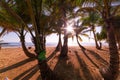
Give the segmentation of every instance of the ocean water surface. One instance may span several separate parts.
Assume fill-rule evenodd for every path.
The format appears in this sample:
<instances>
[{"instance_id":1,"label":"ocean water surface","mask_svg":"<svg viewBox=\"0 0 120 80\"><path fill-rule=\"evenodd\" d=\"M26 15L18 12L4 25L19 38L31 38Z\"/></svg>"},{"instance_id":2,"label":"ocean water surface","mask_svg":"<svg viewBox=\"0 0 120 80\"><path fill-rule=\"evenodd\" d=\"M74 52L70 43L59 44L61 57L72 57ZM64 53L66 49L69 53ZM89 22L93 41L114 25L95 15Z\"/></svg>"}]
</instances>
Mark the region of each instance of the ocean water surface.
<instances>
[{"instance_id":1,"label":"ocean water surface","mask_svg":"<svg viewBox=\"0 0 120 80\"><path fill-rule=\"evenodd\" d=\"M10 42L8 43L0 43L0 46L3 47L21 47L21 43L19 42ZM49 43L51 42L45 44L47 45L45 46L50 47L56 47L57 45L57 43ZM81 45L86 46L95 46L95 43L81 43ZM26 42L26 46L29 47L35 46L34 45L34 44L30 42ZM72 43L68 44L68 46L78 46L78 44L76 43ZM102 45L107 45L107 43L102 43Z\"/></svg>"}]
</instances>

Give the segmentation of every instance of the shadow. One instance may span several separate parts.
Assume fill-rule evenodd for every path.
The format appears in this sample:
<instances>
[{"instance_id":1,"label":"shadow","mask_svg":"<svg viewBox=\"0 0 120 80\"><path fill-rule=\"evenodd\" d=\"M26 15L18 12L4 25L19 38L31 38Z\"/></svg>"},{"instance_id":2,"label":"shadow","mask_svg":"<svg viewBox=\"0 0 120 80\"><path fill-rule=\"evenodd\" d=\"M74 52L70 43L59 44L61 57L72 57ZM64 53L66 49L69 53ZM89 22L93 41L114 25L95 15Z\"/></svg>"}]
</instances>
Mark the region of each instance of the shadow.
<instances>
[{"instance_id":1,"label":"shadow","mask_svg":"<svg viewBox=\"0 0 120 80\"><path fill-rule=\"evenodd\" d=\"M59 51L55 50L54 50L49 57L46 58L47 63L51 58L53 58L53 56Z\"/></svg>"},{"instance_id":2,"label":"shadow","mask_svg":"<svg viewBox=\"0 0 120 80\"><path fill-rule=\"evenodd\" d=\"M32 71L34 72L34 71L37 67L37 65L36 65L32 67L19 75L12 80L20 80L20 78L21 78L28 73ZM35 74L33 73L31 73L31 75L26 75L30 77L32 77L30 76ZM37 68L37 70L38 70L38 69ZM28 78L27 77L27 79L28 79ZM25 78L25 80L26 80L26 79Z\"/></svg>"},{"instance_id":3,"label":"shadow","mask_svg":"<svg viewBox=\"0 0 120 80\"><path fill-rule=\"evenodd\" d=\"M28 74L23 78L20 80L29 80L39 69L36 65L30 72L29 74ZM17 80L18 80L18 79L17 78Z\"/></svg>"},{"instance_id":4,"label":"shadow","mask_svg":"<svg viewBox=\"0 0 120 80\"><path fill-rule=\"evenodd\" d=\"M54 55L59 51L55 50L46 58L46 62L47 62L54 57ZM45 60L41 61L41 64L45 63L44 62L44 61Z\"/></svg>"},{"instance_id":5,"label":"shadow","mask_svg":"<svg viewBox=\"0 0 120 80\"><path fill-rule=\"evenodd\" d=\"M84 59L83 61L79 56L77 52L75 52L75 54L77 57L77 58L82 70L84 78L86 78L86 80L94 80L94 79L91 74L85 62L84 63Z\"/></svg>"},{"instance_id":6,"label":"shadow","mask_svg":"<svg viewBox=\"0 0 120 80\"><path fill-rule=\"evenodd\" d=\"M6 67L2 69L0 69L0 73L6 72L7 71L18 67L23 65L27 63L35 60L35 58L29 58L27 59L26 59L17 63L10 66Z\"/></svg>"},{"instance_id":7,"label":"shadow","mask_svg":"<svg viewBox=\"0 0 120 80\"><path fill-rule=\"evenodd\" d=\"M29 80L39 69L37 65L34 66L23 72L14 78L13 80ZM1 73L11 70L15 68L17 68L23 65L25 65L25 64L30 62L36 60L35 58L28 58L24 60L9 66L2 69L0 69L0 73ZM56 50L52 52L48 58L46 58L46 61L49 61L52 57L53 59L54 55L58 52ZM41 76L39 75L37 79L37 80L41 80Z\"/></svg>"},{"instance_id":8,"label":"shadow","mask_svg":"<svg viewBox=\"0 0 120 80\"><path fill-rule=\"evenodd\" d=\"M83 80L79 73L79 70L75 70L74 66L70 60L70 58L69 57L65 58L61 58L63 59L59 58L58 61L55 66L53 71L62 79L59 80Z\"/></svg>"},{"instance_id":9,"label":"shadow","mask_svg":"<svg viewBox=\"0 0 120 80\"><path fill-rule=\"evenodd\" d=\"M105 52L109 51L105 49L100 49L100 51L107 51Z\"/></svg>"},{"instance_id":10,"label":"shadow","mask_svg":"<svg viewBox=\"0 0 120 80\"><path fill-rule=\"evenodd\" d=\"M93 65L99 69L99 67L90 57L86 54L85 50L82 49L82 51L86 57L90 60ZM74 52L77 53L77 51Z\"/></svg>"},{"instance_id":11,"label":"shadow","mask_svg":"<svg viewBox=\"0 0 120 80\"><path fill-rule=\"evenodd\" d=\"M42 80L40 75L39 75L36 80Z\"/></svg>"},{"instance_id":12,"label":"shadow","mask_svg":"<svg viewBox=\"0 0 120 80\"><path fill-rule=\"evenodd\" d=\"M94 55L94 58L105 65L109 65L109 63L105 60L98 54L95 52L91 50L87 50L93 57Z\"/></svg>"}]
</instances>

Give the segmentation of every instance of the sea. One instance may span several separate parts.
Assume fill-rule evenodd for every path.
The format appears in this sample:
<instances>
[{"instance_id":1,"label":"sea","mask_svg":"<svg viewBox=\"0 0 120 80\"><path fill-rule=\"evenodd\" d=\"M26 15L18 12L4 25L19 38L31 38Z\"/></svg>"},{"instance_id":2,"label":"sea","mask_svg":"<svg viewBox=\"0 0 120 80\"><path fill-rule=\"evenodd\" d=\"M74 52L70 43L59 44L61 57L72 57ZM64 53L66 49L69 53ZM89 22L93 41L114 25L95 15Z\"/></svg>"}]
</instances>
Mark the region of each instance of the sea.
<instances>
[{"instance_id":1,"label":"sea","mask_svg":"<svg viewBox=\"0 0 120 80\"><path fill-rule=\"evenodd\" d=\"M17 47L21 47L21 43L19 42L11 42L7 43L0 43L0 46L3 47L11 47L12 48ZM34 44L30 42L26 42L25 44L27 47L31 47L35 45ZM54 43L47 43L46 46L52 46L50 47L54 46L53 47L57 45Z\"/></svg>"},{"instance_id":2,"label":"sea","mask_svg":"<svg viewBox=\"0 0 120 80\"><path fill-rule=\"evenodd\" d=\"M0 46L6 48L10 47L11 48L17 47L21 47L21 43L19 42L11 42L7 43L0 43ZM46 46L49 47L56 47L57 45L57 43L46 43ZM86 46L95 46L95 43L81 43L81 45ZM27 42L25 43L27 47L33 47L34 45L34 44L30 42ZM67 45L70 46L78 46L78 44L76 43L71 44L73 43ZM104 43L101 44L104 45L109 45L106 43L102 44Z\"/></svg>"}]
</instances>

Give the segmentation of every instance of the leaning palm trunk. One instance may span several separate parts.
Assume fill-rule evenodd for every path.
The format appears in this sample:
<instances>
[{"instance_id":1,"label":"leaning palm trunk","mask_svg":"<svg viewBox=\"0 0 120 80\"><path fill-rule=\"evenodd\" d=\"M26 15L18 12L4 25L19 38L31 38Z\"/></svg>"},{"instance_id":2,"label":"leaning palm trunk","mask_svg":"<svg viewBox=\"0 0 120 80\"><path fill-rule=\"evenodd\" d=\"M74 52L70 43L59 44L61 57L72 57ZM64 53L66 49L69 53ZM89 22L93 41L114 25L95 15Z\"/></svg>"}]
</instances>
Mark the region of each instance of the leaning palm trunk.
<instances>
[{"instance_id":1,"label":"leaning palm trunk","mask_svg":"<svg viewBox=\"0 0 120 80\"><path fill-rule=\"evenodd\" d=\"M79 46L82 50L86 50L86 48L82 46L79 42L77 33L76 36L77 42Z\"/></svg>"},{"instance_id":2,"label":"leaning palm trunk","mask_svg":"<svg viewBox=\"0 0 120 80\"><path fill-rule=\"evenodd\" d=\"M0 37L5 33L6 29L5 27L0 33Z\"/></svg>"},{"instance_id":3,"label":"leaning palm trunk","mask_svg":"<svg viewBox=\"0 0 120 80\"><path fill-rule=\"evenodd\" d=\"M119 74L119 54L117 48L115 37L113 30L114 31L112 24L112 23L113 22L109 21L107 22L106 22L108 34L107 36L108 36L109 49L110 53L110 64L106 72L107 73L104 73L102 74L104 78L104 80L116 80Z\"/></svg>"},{"instance_id":4,"label":"leaning palm trunk","mask_svg":"<svg viewBox=\"0 0 120 80\"><path fill-rule=\"evenodd\" d=\"M26 56L31 58L35 58L36 56L34 54L30 53L26 47L25 42L25 37L23 35L19 36L20 38L20 43L21 41L22 48Z\"/></svg>"},{"instance_id":5,"label":"leaning palm trunk","mask_svg":"<svg viewBox=\"0 0 120 80\"><path fill-rule=\"evenodd\" d=\"M56 51L61 51L62 46L61 37L61 33L59 33L59 39L56 49Z\"/></svg>"},{"instance_id":6,"label":"leaning palm trunk","mask_svg":"<svg viewBox=\"0 0 120 80\"><path fill-rule=\"evenodd\" d=\"M95 41L96 47L97 49L101 49L102 45L101 47L101 42L99 47L96 36L94 29L94 25L92 25L92 30Z\"/></svg>"},{"instance_id":7,"label":"leaning palm trunk","mask_svg":"<svg viewBox=\"0 0 120 80\"><path fill-rule=\"evenodd\" d=\"M61 50L60 57L63 57L61 58L67 57L68 49L68 35L65 31L64 38L64 42L63 46Z\"/></svg>"}]
</instances>

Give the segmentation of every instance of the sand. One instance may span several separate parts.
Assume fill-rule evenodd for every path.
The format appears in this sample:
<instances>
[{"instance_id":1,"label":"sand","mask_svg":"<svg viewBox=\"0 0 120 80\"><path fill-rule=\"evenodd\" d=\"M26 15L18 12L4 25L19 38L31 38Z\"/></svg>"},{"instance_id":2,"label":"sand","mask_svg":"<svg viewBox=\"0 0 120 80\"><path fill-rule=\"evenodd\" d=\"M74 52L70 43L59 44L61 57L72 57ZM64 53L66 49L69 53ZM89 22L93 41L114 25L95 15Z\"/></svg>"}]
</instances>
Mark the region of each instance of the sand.
<instances>
[{"instance_id":1,"label":"sand","mask_svg":"<svg viewBox=\"0 0 120 80\"><path fill-rule=\"evenodd\" d=\"M48 64L53 71L57 73L60 77L64 78L64 80L102 80L102 78L100 74L99 70L106 69L109 63L109 54L108 47L103 47L103 49L102 50L98 50L93 46L86 46L86 48L90 51L86 51L84 52L78 47L69 47L68 58L68 59L63 60L59 60L58 57L60 53L61 52L57 52L48 62ZM9 78L11 80L41 80L39 70L37 64L37 60L26 57L24 53L21 48L2 48L0 51L0 80L5 80L5 78ZM54 52L55 47L47 47L47 53L46 57L47 57ZM33 52L33 49L30 49L31 52ZM119 78L118 80L120 80Z\"/></svg>"}]
</instances>

